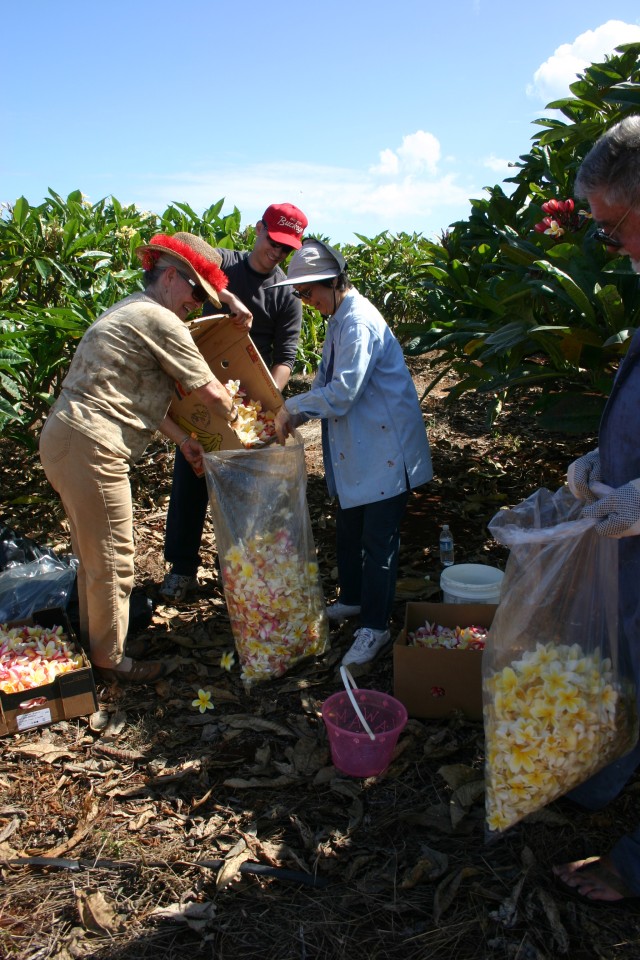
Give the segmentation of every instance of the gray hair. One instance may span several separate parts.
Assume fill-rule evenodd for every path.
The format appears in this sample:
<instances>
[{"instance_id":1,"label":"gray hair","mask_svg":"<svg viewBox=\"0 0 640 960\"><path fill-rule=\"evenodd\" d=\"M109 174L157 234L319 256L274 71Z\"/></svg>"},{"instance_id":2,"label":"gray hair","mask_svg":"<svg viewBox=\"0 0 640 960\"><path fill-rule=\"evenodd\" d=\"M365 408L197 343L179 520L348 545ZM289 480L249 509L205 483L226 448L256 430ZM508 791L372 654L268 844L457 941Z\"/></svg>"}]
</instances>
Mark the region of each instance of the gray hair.
<instances>
[{"instance_id":1,"label":"gray hair","mask_svg":"<svg viewBox=\"0 0 640 960\"><path fill-rule=\"evenodd\" d=\"M143 272L143 285L145 289L155 283L162 272L170 267L174 267L179 272L189 272L184 263L172 257L168 254L164 254L158 258L151 270Z\"/></svg>"},{"instance_id":2,"label":"gray hair","mask_svg":"<svg viewBox=\"0 0 640 960\"><path fill-rule=\"evenodd\" d=\"M591 193L601 191L606 201L611 204L625 204L640 205L640 115L630 115L617 123L604 133L593 146L582 162L575 181L574 192L576 196L588 198Z\"/></svg>"}]
</instances>

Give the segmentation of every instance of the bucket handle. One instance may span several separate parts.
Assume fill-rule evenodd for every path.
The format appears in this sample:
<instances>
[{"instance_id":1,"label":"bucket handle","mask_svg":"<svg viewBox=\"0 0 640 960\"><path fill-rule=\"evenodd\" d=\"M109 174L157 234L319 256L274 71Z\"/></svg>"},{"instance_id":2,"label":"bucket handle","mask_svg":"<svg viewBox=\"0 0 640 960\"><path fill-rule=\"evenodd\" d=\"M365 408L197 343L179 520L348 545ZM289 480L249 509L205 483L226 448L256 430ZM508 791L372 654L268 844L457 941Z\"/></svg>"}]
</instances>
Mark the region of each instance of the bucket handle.
<instances>
[{"instance_id":1,"label":"bucket handle","mask_svg":"<svg viewBox=\"0 0 640 960\"><path fill-rule=\"evenodd\" d=\"M371 740L376 740L375 735L368 724L353 694L352 689L358 689L356 684L346 666L342 665L340 667L341 677L352 706L361 723Z\"/></svg>"}]
</instances>

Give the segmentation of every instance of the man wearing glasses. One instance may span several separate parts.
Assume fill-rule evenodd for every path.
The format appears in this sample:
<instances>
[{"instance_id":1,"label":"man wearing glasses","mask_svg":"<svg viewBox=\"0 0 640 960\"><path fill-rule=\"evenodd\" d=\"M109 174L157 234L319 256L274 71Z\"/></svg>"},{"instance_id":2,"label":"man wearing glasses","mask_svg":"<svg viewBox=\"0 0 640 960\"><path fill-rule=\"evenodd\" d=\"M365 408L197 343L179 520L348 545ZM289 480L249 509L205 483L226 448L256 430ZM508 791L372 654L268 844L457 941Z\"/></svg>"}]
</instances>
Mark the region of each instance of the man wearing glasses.
<instances>
[{"instance_id":1,"label":"man wearing glasses","mask_svg":"<svg viewBox=\"0 0 640 960\"><path fill-rule=\"evenodd\" d=\"M224 308L251 326L251 337L281 391L285 388L295 361L302 320L301 302L292 295L290 288L272 286L286 277L280 265L293 250L300 248L308 222L305 214L291 203L271 204L256 225L256 239L250 252L216 248L221 257L221 268L228 278L228 287L219 295ZM171 568L164 578L159 593L169 602L181 602L189 592L197 588L197 572L200 560L199 553L208 502L208 496L205 478L196 476L181 452L177 450L174 465L173 480L166 526L164 555ZM207 305L203 311L204 315L215 311Z\"/></svg>"},{"instance_id":2,"label":"man wearing glasses","mask_svg":"<svg viewBox=\"0 0 640 960\"><path fill-rule=\"evenodd\" d=\"M619 539L619 631L622 661L628 658L640 693L640 433L640 330L636 330L618 372L600 424L598 447L570 465L567 478L572 493L586 503L581 516L597 518L596 533ZM640 274L640 115L627 117L609 129L592 148L581 165L575 185L575 195L586 198L598 227L595 235L610 248L630 258L634 271ZM609 853L555 866L554 872L565 883L590 900L611 901L640 896L640 823L634 831L618 840ZM589 809L600 809L619 794L640 763L640 746L639 742L629 753L605 768L569 794L570 798Z\"/></svg>"}]
</instances>

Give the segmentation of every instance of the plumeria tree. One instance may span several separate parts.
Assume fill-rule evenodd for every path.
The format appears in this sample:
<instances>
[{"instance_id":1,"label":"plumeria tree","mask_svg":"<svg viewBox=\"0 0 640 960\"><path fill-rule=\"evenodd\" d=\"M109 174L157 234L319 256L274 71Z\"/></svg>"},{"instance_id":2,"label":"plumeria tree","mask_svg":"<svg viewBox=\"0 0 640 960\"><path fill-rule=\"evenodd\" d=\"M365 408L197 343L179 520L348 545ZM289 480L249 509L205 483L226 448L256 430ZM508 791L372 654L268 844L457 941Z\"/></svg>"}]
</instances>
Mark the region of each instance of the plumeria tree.
<instances>
[{"instance_id":1,"label":"plumeria tree","mask_svg":"<svg viewBox=\"0 0 640 960\"><path fill-rule=\"evenodd\" d=\"M141 272L134 250L161 229L171 233L181 230L197 233L216 245L231 246L245 243L240 231L240 212L235 208L230 215L222 216L222 199L199 215L186 204L171 204L161 216L121 204L113 196L92 204L77 190L64 199L51 189L45 202L33 207L23 196L0 216L0 432L33 450L39 426L61 384L78 341L89 324L107 308L139 287Z\"/></svg>"},{"instance_id":2,"label":"plumeria tree","mask_svg":"<svg viewBox=\"0 0 640 960\"><path fill-rule=\"evenodd\" d=\"M406 351L415 355L434 350L458 376L451 398L473 388L493 396L492 415L497 415L506 392L533 388L541 416L551 429L588 431L596 427L615 367L640 319L640 291L626 259L612 257L594 236L589 214L573 195L573 185L579 164L601 132L630 112L640 111L640 43L620 47L616 55L588 68L571 87L572 96L548 105L561 115L535 121L543 129L534 135L532 150L513 165L517 171L507 182L515 186L509 195L499 186L486 189L487 196L473 200L469 219L455 223L423 267L427 279L420 278L423 294L424 323L398 324L397 330L406 340Z\"/></svg>"}]
</instances>

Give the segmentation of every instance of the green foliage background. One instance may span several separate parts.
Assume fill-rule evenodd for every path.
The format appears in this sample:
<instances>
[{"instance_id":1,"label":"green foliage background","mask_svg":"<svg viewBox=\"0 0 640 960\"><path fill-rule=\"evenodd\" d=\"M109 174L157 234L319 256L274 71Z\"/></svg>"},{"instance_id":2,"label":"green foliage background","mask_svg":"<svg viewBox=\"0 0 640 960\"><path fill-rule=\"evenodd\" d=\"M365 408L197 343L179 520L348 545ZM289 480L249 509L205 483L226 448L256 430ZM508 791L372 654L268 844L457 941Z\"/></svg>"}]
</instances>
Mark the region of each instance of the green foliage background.
<instances>
[{"instance_id":1,"label":"green foliage background","mask_svg":"<svg viewBox=\"0 0 640 960\"><path fill-rule=\"evenodd\" d=\"M449 370L457 375L450 401L473 389L492 396L491 417L497 416L507 393L525 393L549 428L575 432L594 431L615 369L640 318L640 291L625 258L612 258L593 237L589 218L577 218L559 239L535 231L545 200L571 198L577 167L592 144L606 128L630 112L640 112L640 43L619 47L615 55L589 67L571 87L571 97L549 104L559 115L537 121L531 149L515 162L509 195L501 186L486 187L484 197L471 200L471 216L452 225L436 242L415 234L384 232L373 238L357 235L359 243L342 246L354 284L377 305L411 356L425 355L437 367L431 387ZM202 235L213 245L247 249L254 241L253 227L242 231L240 210L223 215L224 200L219 200L200 215L186 204L174 203L160 215L121 205L113 196L90 205L78 190L64 199L53 191L36 207L22 197L0 217L0 432L33 450L40 424L61 383L77 342L88 325L107 308L139 286L140 270L133 251L157 232L184 230ZM307 307L297 364L299 370L313 371L322 348L323 321Z\"/></svg>"}]
</instances>

